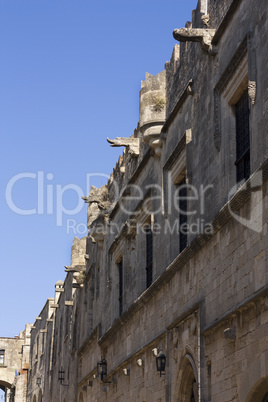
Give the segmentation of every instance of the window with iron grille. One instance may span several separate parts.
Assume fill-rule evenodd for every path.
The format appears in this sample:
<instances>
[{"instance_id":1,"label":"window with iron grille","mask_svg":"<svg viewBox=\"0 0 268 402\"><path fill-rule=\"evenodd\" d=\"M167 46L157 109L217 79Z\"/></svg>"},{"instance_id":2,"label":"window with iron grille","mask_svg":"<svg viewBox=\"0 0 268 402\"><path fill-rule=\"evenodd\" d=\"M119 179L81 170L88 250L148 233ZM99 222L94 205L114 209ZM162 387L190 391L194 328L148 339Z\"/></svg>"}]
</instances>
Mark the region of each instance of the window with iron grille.
<instances>
[{"instance_id":1,"label":"window with iron grille","mask_svg":"<svg viewBox=\"0 0 268 402\"><path fill-rule=\"evenodd\" d=\"M146 284L147 288L152 284L153 274L153 234L150 226L149 223L146 227Z\"/></svg>"},{"instance_id":2,"label":"window with iron grille","mask_svg":"<svg viewBox=\"0 0 268 402\"><path fill-rule=\"evenodd\" d=\"M246 89L243 94L239 100L235 105L236 129L236 162L235 162L237 170L237 183L244 179L248 179L250 175L250 143L249 120L249 107L248 92Z\"/></svg>"},{"instance_id":3,"label":"window with iron grille","mask_svg":"<svg viewBox=\"0 0 268 402\"><path fill-rule=\"evenodd\" d=\"M180 252L181 252L186 248L187 244L187 193L186 178L184 178L179 184L179 216L180 236Z\"/></svg>"},{"instance_id":4,"label":"window with iron grille","mask_svg":"<svg viewBox=\"0 0 268 402\"><path fill-rule=\"evenodd\" d=\"M118 297L119 305L119 315L121 316L123 312L123 260L121 260L118 264L119 283L119 293Z\"/></svg>"},{"instance_id":5,"label":"window with iron grille","mask_svg":"<svg viewBox=\"0 0 268 402\"><path fill-rule=\"evenodd\" d=\"M0 366L3 365L4 365L5 355L5 350L0 350Z\"/></svg>"}]
</instances>

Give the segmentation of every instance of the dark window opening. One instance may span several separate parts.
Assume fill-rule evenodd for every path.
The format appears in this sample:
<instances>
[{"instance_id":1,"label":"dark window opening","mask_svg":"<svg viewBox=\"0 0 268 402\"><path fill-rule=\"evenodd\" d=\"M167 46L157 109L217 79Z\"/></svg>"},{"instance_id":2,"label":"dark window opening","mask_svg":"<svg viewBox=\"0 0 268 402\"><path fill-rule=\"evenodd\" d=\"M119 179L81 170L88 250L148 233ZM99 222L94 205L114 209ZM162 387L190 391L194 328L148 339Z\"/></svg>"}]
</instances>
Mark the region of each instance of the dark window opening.
<instances>
[{"instance_id":1,"label":"dark window opening","mask_svg":"<svg viewBox=\"0 0 268 402\"><path fill-rule=\"evenodd\" d=\"M235 106L236 128L236 162L235 162L237 169L237 183L244 179L247 180L250 175L250 143L249 120L249 108L248 91L246 90L238 101Z\"/></svg>"},{"instance_id":2,"label":"dark window opening","mask_svg":"<svg viewBox=\"0 0 268 402\"><path fill-rule=\"evenodd\" d=\"M181 252L186 248L187 244L187 193L186 178L184 178L179 184L179 212L180 210L179 216L180 236L180 252Z\"/></svg>"},{"instance_id":3,"label":"dark window opening","mask_svg":"<svg viewBox=\"0 0 268 402\"><path fill-rule=\"evenodd\" d=\"M151 228L152 227L148 224L146 227L146 284L147 288L152 284L153 276L153 234Z\"/></svg>"},{"instance_id":4,"label":"dark window opening","mask_svg":"<svg viewBox=\"0 0 268 402\"><path fill-rule=\"evenodd\" d=\"M264 398L262 402L268 402L268 393L267 393Z\"/></svg>"},{"instance_id":5,"label":"dark window opening","mask_svg":"<svg viewBox=\"0 0 268 402\"><path fill-rule=\"evenodd\" d=\"M123 312L123 260L121 260L118 264L119 282L119 294L118 298L119 304L119 315L121 316Z\"/></svg>"},{"instance_id":6,"label":"dark window opening","mask_svg":"<svg viewBox=\"0 0 268 402\"><path fill-rule=\"evenodd\" d=\"M191 398L191 402L197 402L198 398L198 394L197 385L196 381L193 382L192 391Z\"/></svg>"},{"instance_id":7,"label":"dark window opening","mask_svg":"<svg viewBox=\"0 0 268 402\"><path fill-rule=\"evenodd\" d=\"M77 311L74 317L73 328L73 337L72 348L75 349L76 349L77 341L77 320L78 318Z\"/></svg>"}]
</instances>

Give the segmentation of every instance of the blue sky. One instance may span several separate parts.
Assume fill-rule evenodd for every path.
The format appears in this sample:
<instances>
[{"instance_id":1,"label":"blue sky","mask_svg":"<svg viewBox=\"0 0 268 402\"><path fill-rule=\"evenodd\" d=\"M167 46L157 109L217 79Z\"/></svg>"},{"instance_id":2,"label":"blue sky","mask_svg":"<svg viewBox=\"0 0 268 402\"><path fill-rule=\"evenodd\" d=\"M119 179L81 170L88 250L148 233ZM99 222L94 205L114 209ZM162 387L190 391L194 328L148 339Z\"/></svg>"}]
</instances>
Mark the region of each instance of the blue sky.
<instances>
[{"instance_id":1,"label":"blue sky","mask_svg":"<svg viewBox=\"0 0 268 402\"><path fill-rule=\"evenodd\" d=\"M34 322L48 297L53 297L55 281L65 278L64 265L70 264L70 250L74 236L83 237L85 233L86 206L79 205L80 212L69 216L62 215L62 223L56 211L60 199L66 209L76 209L81 193L87 193L87 178L89 174L99 174L110 175L122 149L109 147L105 137L131 136L139 118L139 98L140 82L145 79L145 72L156 74L164 69L164 63L170 59L175 41L172 36L173 29L183 27L190 18L198 0L102 0L0 0L0 127L1 137L0 158L1 164L0 257L1 277L0 310L0 336L14 336L24 329L25 322ZM92 177L90 183L98 186L104 184L107 178Z\"/></svg>"}]
</instances>

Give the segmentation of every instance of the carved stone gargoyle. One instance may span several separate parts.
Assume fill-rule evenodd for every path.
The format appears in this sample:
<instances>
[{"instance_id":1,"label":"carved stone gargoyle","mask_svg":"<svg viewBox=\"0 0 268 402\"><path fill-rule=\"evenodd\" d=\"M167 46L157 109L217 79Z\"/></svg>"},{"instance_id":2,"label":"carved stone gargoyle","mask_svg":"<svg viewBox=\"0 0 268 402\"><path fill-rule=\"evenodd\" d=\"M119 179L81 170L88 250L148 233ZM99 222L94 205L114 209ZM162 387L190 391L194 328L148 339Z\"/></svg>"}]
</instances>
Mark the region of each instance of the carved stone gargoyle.
<instances>
[{"instance_id":1,"label":"carved stone gargoyle","mask_svg":"<svg viewBox=\"0 0 268 402\"><path fill-rule=\"evenodd\" d=\"M102 248L104 239L106 235L107 226L108 222L108 216L105 212L101 212L96 219L92 222L89 233L90 237L92 238L94 242L98 243L101 248Z\"/></svg>"},{"instance_id":2,"label":"carved stone gargoyle","mask_svg":"<svg viewBox=\"0 0 268 402\"><path fill-rule=\"evenodd\" d=\"M109 198L108 187L107 185L101 186L103 187L98 188L92 185L88 196L86 197L82 197L82 198L85 202L89 204L87 210L87 224L88 228L89 228L93 221L98 217L101 212L105 212L109 210L110 204Z\"/></svg>"},{"instance_id":3,"label":"carved stone gargoyle","mask_svg":"<svg viewBox=\"0 0 268 402\"><path fill-rule=\"evenodd\" d=\"M207 51L208 51L209 54L214 55L217 53L216 49L212 44L212 40L216 30L207 28L208 29L198 28L183 28L179 29L175 29L173 32L173 37L177 40L181 42L191 41L194 42L200 42L203 49Z\"/></svg>"},{"instance_id":4,"label":"carved stone gargoyle","mask_svg":"<svg viewBox=\"0 0 268 402\"><path fill-rule=\"evenodd\" d=\"M101 210L110 208L109 207L109 198L108 189L107 185L101 186L103 187L98 188L92 185L88 196L82 198L85 202L86 203L92 204L93 203L97 203L99 208Z\"/></svg>"},{"instance_id":5,"label":"carved stone gargoyle","mask_svg":"<svg viewBox=\"0 0 268 402\"><path fill-rule=\"evenodd\" d=\"M118 147L123 146L128 148L130 153L135 156L138 156L139 154L139 138L117 137L116 138L112 140L107 137L108 144L109 143L110 143L112 147Z\"/></svg>"}]
</instances>

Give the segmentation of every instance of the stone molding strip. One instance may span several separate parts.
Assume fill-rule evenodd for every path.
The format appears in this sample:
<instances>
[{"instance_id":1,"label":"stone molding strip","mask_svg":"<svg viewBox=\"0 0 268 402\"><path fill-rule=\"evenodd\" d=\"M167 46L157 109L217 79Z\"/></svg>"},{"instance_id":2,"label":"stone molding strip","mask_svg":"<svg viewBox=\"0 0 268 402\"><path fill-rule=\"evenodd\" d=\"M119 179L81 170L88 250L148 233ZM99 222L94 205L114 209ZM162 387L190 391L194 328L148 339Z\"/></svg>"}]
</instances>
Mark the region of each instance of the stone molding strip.
<instances>
[{"instance_id":1,"label":"stone molding strip","mask_svg":"<svg viewBox=\"0 0 268 402\"><path fill-rule=\"evenodd\" d=\"M242 1L243 0L233 0L226 14L215 33L215 34L212 40L212 45L214 45L216 46L228 27L237 9Z\"/></svg>"},{"instance_id":2,"label":"stone molding strip","mask_svg":"<svg viewBox=\"0 0 268 402\"><path fill-rule=\"evenodd\" d=\"M194 257L197 252L232 218L230 210L234 211L239 209L247 202L253 189L247 185L252 178L253 174L248 180L226 204L225 204L211 223L213 228L213 234L201 234L177 256L161 275L153 282L151 286L142 293L122 316L116 320L114 324L108 329L104 335L100 337L98 341L100 346L108 342L124 324L154 296L158 293L159 290L172 279L174 275L188 263L190 259ZM263 170L263 181L267 181L268 177L268 158L257 171Z\"/></svg>"},{"instance_id":3,"label":"stone molding strip","mask_svg":"<svg viewBox=\"0 0 268 402\"><path fill-rule=\"evenodd\" d=\"M81 357L82 355L91 343L92 343L93 339L97 337L97 339L100 332L100 324L98 324L93 330L91 333L77 352L78 356Z\"/></svg>"},{"instance_id":4,"label":"stone molding strip","mask_svg":"<svg viewBox=\"0 0 268 402\"><path fill-rule=\"evenodd\" d=\"M268 296L268 286L265 286L265 287L261 289L249 297L244 300L236 306L231 309L228 311L223 315L212 323L210 324L201 331L201 334L204 335L211 332L218 326L219 326L229 319L240 310L250 307L251 304L255 302L259 299L263 297Z\"/></svg>"},{"instance_id":5,"label":"stone molding strip","mask_svg":"<svg viewBox=\"0 0 268 402\"><path fill-rule=\"evenodd\" d=\"M166 330L164 330L161 332L152 339L147 342L130 354L124 359L119 362L110 372L107 377L111 377L119 370L125 365L127 365L132 359L141 354L147 349L154 345L157 342L163 338L164 338L165 334L166 334Z\"/></svg>"},{"instance_id":6,"label":"stone molding strip","mask_svg":"<svg viewBox=\"0 0 268 402\"><path fill-rule=\"evenodd\" d=\"M174 120L178 113L181 108L189 95L193 95L194 93L192 88L193 84L193 80L191 79L190 79L187 84L186 86L181 93L177 102L173 109L167 118L165 123L162 129L162 133L164 134L167 133L168 130L170 126Z\"/></svg>"}]
</instances>

